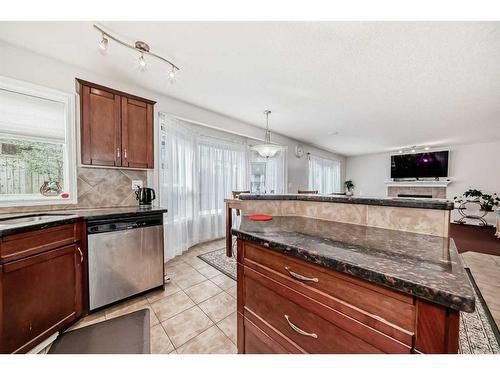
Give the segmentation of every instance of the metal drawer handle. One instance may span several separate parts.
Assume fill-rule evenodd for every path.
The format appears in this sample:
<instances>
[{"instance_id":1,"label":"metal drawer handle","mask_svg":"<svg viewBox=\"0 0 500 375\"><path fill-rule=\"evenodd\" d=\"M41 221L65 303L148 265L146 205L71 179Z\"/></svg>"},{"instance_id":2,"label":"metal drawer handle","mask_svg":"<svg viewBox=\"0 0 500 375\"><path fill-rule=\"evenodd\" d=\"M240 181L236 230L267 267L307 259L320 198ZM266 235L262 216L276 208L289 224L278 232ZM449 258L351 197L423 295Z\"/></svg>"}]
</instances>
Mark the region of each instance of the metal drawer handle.
<instances>
[{"instance_id":1,"label":"metal drawer handle","mask_svg":"<svg viewBox=\"0 0 500 375\"><path fill-rule=\"evenodd\" d=\"M301 281L314 282L318 283L320 279L316 278L312 278L301 275L290 270L289 267L285 267L285 269L290 275L292 277L296 279Z\"/></svg>"},{"instance_id":2,"label":"metal drawer handle","mask_svg":"<svg viewBox=\"0 0 500 375\"><path fill-rule=\"evenodd\" d=\"M77 249L80 254L80 260L82 264L83 262L83 254L80 248L81 247L77 247Z\"/></svg>"},{"instance_id":3,"label":"metal drawer handle","mask_svg":"<svg viewBox=\"0 0 500 375\"><path fill-rule=\"evenodd\" d=\"M298 333L304 336L312 337L313 338L317 339L318 337L318 335L314 333L310 333L306 332L299 328L291 322L288 315L284 315L284 316L288 323L291 328Z\"/></svg>"},{"instance_id":4,"label":"metal drawer handle","mask_svg":"<svg viewBox=\"0 0 500 375\"><path fill-rule=\"evenodd\" d=\"M120 148L117 148L117 158L120 158Z\"/></svg>"}]
</instances>

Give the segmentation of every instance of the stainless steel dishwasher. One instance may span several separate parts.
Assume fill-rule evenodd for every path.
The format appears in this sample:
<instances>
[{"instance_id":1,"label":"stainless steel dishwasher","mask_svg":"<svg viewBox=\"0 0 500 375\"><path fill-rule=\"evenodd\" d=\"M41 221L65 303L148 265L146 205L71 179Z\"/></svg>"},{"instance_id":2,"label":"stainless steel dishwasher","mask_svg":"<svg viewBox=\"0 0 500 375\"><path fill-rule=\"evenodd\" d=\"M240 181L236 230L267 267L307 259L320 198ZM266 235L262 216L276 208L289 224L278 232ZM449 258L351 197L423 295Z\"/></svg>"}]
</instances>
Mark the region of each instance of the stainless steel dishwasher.
<instances>
[{"instance_id":1,"label":"stainless steel dishwasher","mask_svg":"<svg viewBox=\"0 0 500 375\"><path fill-rule=\"evenodd\" d=\"M88 243L89 299L89 309L93 310L148 290L162 286L164 278L163 245L163 218L161 213L152 215L140 215L118 219L109 219L89 221L87 225Z\"/></svg>"}]
</instances>

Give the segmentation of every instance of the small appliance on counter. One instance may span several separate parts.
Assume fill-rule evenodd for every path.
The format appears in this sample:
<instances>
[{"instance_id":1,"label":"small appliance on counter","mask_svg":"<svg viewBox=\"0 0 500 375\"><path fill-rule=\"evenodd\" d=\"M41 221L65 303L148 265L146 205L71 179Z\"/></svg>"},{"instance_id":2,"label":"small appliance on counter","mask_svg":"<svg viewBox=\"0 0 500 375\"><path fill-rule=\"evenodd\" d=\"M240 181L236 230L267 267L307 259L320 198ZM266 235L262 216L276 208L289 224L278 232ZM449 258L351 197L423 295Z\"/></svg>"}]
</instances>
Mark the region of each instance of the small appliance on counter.
<instances>
[{"instance_id":1,"label":"small appliance on counter","mask_svg":"<svg viewBox=\"0 0 500 375\"><path fill-rule=\"evenodd\" d=\"M152 201L156 198L154 189L150 188L137 188L135 192L136 196L136 198L139 202L139 206L142 207L149 207L152 205Z\"/></svg>"}]
</instances>

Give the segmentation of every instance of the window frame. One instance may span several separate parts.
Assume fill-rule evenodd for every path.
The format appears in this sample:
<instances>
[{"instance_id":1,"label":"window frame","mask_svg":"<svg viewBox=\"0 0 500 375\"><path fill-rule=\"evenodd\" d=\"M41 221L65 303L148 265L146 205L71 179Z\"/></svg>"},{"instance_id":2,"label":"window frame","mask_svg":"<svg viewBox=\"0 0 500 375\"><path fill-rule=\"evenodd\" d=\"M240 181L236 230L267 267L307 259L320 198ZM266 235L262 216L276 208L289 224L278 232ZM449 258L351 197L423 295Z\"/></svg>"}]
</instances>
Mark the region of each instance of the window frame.
<instances>
[{"instance_id":1,"label":"window frame","mask_svg":"<svg viewBox=\"0 0 500 375\"><path fill-rule=\"evenodd\" d=\"M41 197L34 194L14 194L4 195L5 199L0 194L0 207L17 207L47 205L65 205L77 203L77 192L76 129L75 102L75 94L68 93L28 82L10 78L4 76L0 76L0 89L53 101L64 104L65 114L65 145L63 154L65 185L70 188L65 188L64 192L69 194L69 198L55 197ZM22 138L0 132L0 135L13 138ZM41 141L37 137L30 140ZM23 136L22 139L31 139Z\"/></svg>"}]
</instances>

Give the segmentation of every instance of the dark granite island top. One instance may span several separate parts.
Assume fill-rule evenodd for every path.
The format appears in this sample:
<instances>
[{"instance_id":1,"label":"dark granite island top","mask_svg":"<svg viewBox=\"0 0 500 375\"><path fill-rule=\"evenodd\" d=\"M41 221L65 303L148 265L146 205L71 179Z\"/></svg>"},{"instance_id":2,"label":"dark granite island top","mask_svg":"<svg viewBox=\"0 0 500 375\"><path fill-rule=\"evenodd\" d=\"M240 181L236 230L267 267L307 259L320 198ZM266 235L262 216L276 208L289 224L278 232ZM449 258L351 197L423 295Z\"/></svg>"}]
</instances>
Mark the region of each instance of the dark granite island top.
<instances>
[{"instance_id":1,"label":"dark granite island top","mask_svg":"<svg viewBox=\"0 0 500 375\"><path fill-rule=\"evenodd\" d=\"M93 220L106 219L125 218L140 215L150 215L166 213L168 209L160 207L150 207L142 208L138 206L131 206L129 207L99 208L91 209L77 209L61 210L5 214L0 216L0 237L36 230L43 229L55 226L72 223L83 220L88 221ZM47 215L42 219L33 221L29 220L25 221L24 219L34 218L40 215Z\"/></svg>"},{"instance_id":2,"label":"dark granite island top","mask_svg":"<svg viewBox=\"0 0 500 375\"><path fill-rule=\"evenodd\" d=\"M294 216L279 216L268 222L256 222L243 215L239 228L233 228L232 233L242 240L251 241L275 251L279 252L403 292L457 310L472 312L475 307L475 298L470 284L452 239L443 237L419 234Z\"/></svg>"},{"instance_id":3,"label":"dark granite island top","mask_svg":"<svg viewBox=\"0 0 500 375\"><path fill-rule=\"evenodd\" d=\"M313 194L251 194L245 193L238 196L239 200L284 200L318 202L348 203L353 204L358 204L382 206L396 207L419 208L443 210L452 210L454 207L454 203L446 199L424 198L412 198L390 197L365 197L357 196Z\"/></svg>"}]
</instances>

